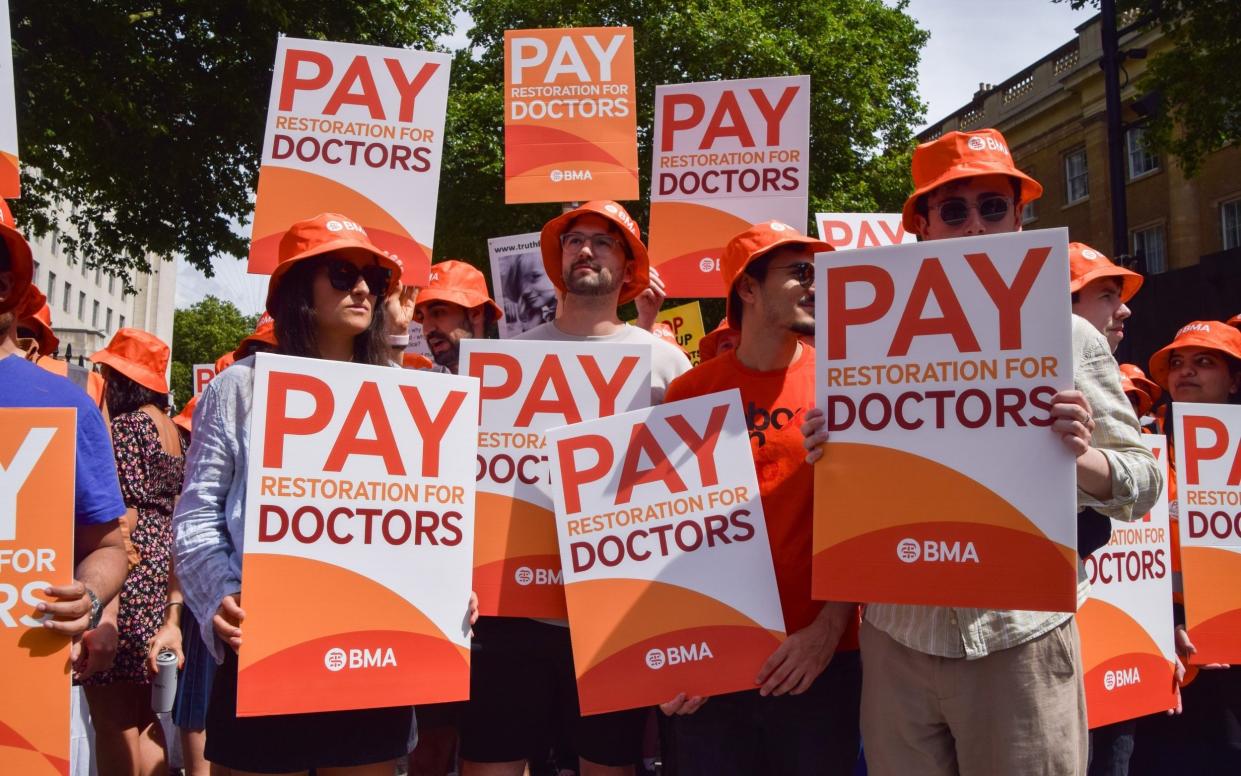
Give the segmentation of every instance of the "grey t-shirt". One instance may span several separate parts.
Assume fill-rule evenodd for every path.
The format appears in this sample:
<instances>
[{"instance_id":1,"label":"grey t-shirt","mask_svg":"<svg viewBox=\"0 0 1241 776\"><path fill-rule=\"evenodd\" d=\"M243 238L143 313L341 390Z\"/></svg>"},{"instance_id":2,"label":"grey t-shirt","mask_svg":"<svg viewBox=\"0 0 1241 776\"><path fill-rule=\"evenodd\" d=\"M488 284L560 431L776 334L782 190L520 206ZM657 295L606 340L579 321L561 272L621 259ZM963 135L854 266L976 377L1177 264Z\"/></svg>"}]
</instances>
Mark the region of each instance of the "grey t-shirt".
<instances>
[{"instance_id":1,"label":"grey t-shirt","mask_svg":"<svg viewBox=\"0 0 1241 776\"><path fill-rule=\"evenodd\" d=\"M643 329L624 323L620 330L613 334L601 336L582 336L569 334L560 330L553 320L526 331L514 339L636 344L650 344L652 348L651 368L652 372L651 399L652 406L662 403L667 386L677 377L689 370L691 365L687 356L676 346Z\"/></svg>"}]
</instances>

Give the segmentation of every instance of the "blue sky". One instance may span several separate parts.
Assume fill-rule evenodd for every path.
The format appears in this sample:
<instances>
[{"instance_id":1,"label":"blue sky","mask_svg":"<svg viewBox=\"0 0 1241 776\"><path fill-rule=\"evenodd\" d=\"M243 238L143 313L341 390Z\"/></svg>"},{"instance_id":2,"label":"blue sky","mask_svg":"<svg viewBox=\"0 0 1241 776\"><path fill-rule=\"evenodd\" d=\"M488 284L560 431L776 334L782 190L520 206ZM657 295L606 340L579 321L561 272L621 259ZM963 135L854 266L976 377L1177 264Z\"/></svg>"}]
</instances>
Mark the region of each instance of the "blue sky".
<instances>
[{"instance_id":1,"label":"blue sky","mask_svg":"<svg viewBox=\"0 0 1241 776\"><path fill-rule=\"evenodd\" d=\"M1093 15L1093 10L1072 11L1067 2L1055 3L1050 0L991 0L982 4L973 0L911 0L908 10L920 27L932 33L923 51L919 71L919 93L928 106L926 117L930 123L967 104L981 82L999 83L1074 37L1075 28ZM247 314L260 311L265 297L266 277L247 276L244 262L226 257L215 258L216 277L208 278L179 259L178 264L177 307L185 307L211 294L233 301ZM442 41L450 47L463 46L470 21L468 15L458 14L458 31Z\"/></svg>"}]
</instances>

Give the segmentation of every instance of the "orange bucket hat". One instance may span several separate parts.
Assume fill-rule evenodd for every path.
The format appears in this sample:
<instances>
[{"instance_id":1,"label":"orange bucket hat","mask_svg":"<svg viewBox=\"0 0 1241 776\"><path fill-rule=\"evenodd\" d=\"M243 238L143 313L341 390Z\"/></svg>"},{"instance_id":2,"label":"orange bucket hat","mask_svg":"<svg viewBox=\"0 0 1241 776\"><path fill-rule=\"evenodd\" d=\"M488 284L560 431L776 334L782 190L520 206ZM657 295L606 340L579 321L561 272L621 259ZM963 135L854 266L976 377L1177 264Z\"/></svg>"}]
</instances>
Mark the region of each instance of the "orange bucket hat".
<instances>
[{"instance_id":1,"label":"orange bucket hat","mask_svg":"<svg viewBox=\"0 0 1241 776\"><path fill-rule=\"evenodd\" d=\"M1119 278L1122 284L1121 295L1122 302L1127 303L1137 292L1145 281L1141 274L1114 264L1107 256L1085 244L1072 241L1069 245L1070 292L1075 294L1091 282L1100 278L1113 277Z\"/></svg>"},{"instance_id":2,"label":"orange bucket hat","mask_svg":"<svg viewBox=\"0 0 1241 776\"><path fill-rule=\"evenodd\" d=\"M832 244L805 236L793 227L778 221L773 220L756 224L731 238L725 247L721 257L722 278L726 287L726 297L730 297L736 281L748 265L765 254L775 249L790 245L807 247L814 253L834 251ZM727 318L731 327L733 320L733 312L730 302L726 308Z\"/></svg>"},{"instance_id":3,"label":"orange bucket hat","mask_svg":"<svg viewBox=\"0 0 1241 776\"><path fill-rule=\"evenodd\" d=\"M25 295L31 287L33 275L33 260L31 250L25 238L18 232L10 209L6 201L0 197L0 237L6 248L10 258L12 278L10 292L4 299L0 299L0 312L11 311L23 305Z\"/></svg>"},{"instance_id":4,"label":"orange bucket hat","mask_svg":"<svg viewBox=\"0 0 1241 776\"><path fill-rule=\"evenodd\" d=\"M1126 396L1132 402L1136 396L1137 401L1136 412L1139 418L1148 414L1154 403L1150 395L1143 390L1137 387L1129 377L1123 373L1119 376L1122 389Z\"/></svg>"},{"instance_id":5,"label":"orange bucket hat","mask_svg":"<svg viewBox=\"0 0 1241 776\"><path fill-rule=\"evenodd\" d=\"M475 267L463 261L450 259L431 265L428 285L419 291L417 302L418 306L434 301L442 301L458 305L469 310L482 306L490 312L493 320L503 319L503 311L489 296L485 278L482 272Z\"/></svg>"},{"instance_id":6,"label":"orange bucket hat","mask_svg":"<svg viewBox=\"0 0 1241 776\"><path fill-rule=\"evenodd\" d=\"M1235 328L1241 329L1241 314L1232 316L1227 322L1229 325Z\"/></svg>"},{"instance_id":7,"label":"orange bucket hat","mask_svg":"<svg viewBox=\"0 0 1241 776\"><path fill-rule=\"evenodd\" d=\"M1172 351L1184 347L1197 347L1216 350L1241 362L1241 331L1221 321L1194 321L1182 327L1175 336L1172 342L1152 355L1149 364L1150 375L1163 389L1168 389L1169 362Z\"/></svg>"},{"instance_id":8,"label":"orange bucket hat","mask_svg":"<svg viewBox=\"0 0 1241 776\"><path fill-rule=\"evenodd\" d=\"M935 140L916 146L912 160L912 173L915 189L902 208L902 224L907 231L916 232L914 218L918 199L938 187L959 179L995 174L1004 175L1021 181L1021 199L1016 205L1017 210L1042 196L1043 187L1035 180L1015 167L1005 139L998 130L988 128L967 132L950 131Z\"/></svg>"},{"instance_id":9,"label":"orange bucket hat","mask_svg":"<svg viewBox=\"0 0 1241 776\"><path fill-rule=\"evenodd\" d=\"M735 339L739 336L737 331L730 328L727 319L723 319L717 327L701 339L699 345L699 355L700 363L715 357L720 353L719 348L722 341L726 339Z\"/></svg>"},{"instance_id":10,"label":"orange bucket hat","mask_svg":"<svg viewBox=\"0 0 1241 776\"><path fill-rule=\"evenodd\" d=\"M196 395L190 398L178 415L172 419L174 423L188 433L192 433L192 422L194 411L196 407L198 396Z\"/></svg>"},{"instance_id":11,"label":"orange bucket hat","mask_svg":"<svg viewBox=\"0 0 1241 776\"><path fill-rule=\"evenodd\" d=\"M265 316L258 323L254 332L241 340L236 349L232 354L234 362L246 357L251 354L253 345L258 344L267 344L274 348L278 346L274 328L274 320ZM217 373L222 370L217 365Z\"/></svg>"},{"instance_id":12,"label":"orange bucket hat","mask_svg":"<svg viewBox=\"0 0 1241 776\"><path fill-rule=\"evenodd\" d=\"M331 252L341 252L354 257L367 258L391 271L387 294L399 289L402 266L400 260L379 249L374 245L361 225L345 216L335 213L322 213L313 217L293 224L281 239L278 249L278 263L270 278L266 306L270 312L281 279L296 263Z\"/></svg>"},{"instance_id":13,"label":"orange bucket hat","mask_svg":"<svg viewBox=\"0 0 1241 776\"><path fill-rule=\"evenodd\" d=\"M646 247L642 242L640 228L621 205L613 201L597 200L588 202L547 222L541 230L540 248L546 274L556 288L563 294L566 290L563 278L561 236L573 220L581 216L593 214L603 218L616 226L623 236L633 258L633 279L622 287L618 303L622 304L636 297L649 286L649 259Z\"/></svg>"},{"instance_id":14,"label":"orange bucket hat","mask_svg":"<svg viewBox=\"0 0 1241 776\"><path fill-rule=\"evenodd\" d=\"M1123 363L1118 366L1122 376L1126 377L1136 389L1148 395L1153 403L1159 401L1163 394L1162 388L1156 383L1148 378L1144 371L1136 364Z\"/></svg>"},{"instance_id":15,"label":"orange bucket hat","mask_svg":"<svg viewBox=\"0 0 1241 776\"><path fill-rule=\"evenodd\" d=\"M16 312L18 326L32 330L38 343L40 355L51 355L58 350L60 341L52 329L50 307L43 292L32 284L26 292L24 302Z\"/></svg>"},{"instance_id":16,"label":"orange bucket hat","mask_svg":"<svg viewBox=\"0 0 1241 776\"><path fill-rule=\"evenodd\" d=\"M402 355L402 368L424 370L433 368L434 362L429 358L422 354L414 352L404 352Z\"/></svg>"},{"instance_id":17,"label":"orange bucket hat","mask_svg":"<svg viewBox=\"0 0 1241 776\"><path fill-rule=\"evenodd\" d=\"M138 329L126 327L118 330L106 348L93 354L90 358L95 363L109 366L135 382L157 393L166 394L169 390L166 374L170 356L170 347L151 333Z\"/></svg>"}]
</instances>

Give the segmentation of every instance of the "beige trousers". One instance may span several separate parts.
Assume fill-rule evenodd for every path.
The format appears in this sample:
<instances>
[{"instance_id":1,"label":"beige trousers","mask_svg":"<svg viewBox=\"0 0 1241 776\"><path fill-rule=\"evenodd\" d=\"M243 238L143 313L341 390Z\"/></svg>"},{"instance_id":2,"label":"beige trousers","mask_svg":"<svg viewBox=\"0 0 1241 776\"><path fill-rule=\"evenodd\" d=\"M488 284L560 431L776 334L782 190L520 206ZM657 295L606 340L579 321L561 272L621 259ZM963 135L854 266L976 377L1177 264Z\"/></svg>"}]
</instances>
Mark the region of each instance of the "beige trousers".
<instances>
[{"instance_id":1,"label":"beige trousers","mask_svg":"<svg viewBox=\"0 0 1241 776\"><path fill-rule=\"evenodd\" d=\"M936 657L906 647L866 622L860 633L863 670L861 725L868 770L872 776L1082 776L1086 773L1088 738L1079 638L1075 619L1027 643L974 660Z\"/></svg>"}]
</instances>

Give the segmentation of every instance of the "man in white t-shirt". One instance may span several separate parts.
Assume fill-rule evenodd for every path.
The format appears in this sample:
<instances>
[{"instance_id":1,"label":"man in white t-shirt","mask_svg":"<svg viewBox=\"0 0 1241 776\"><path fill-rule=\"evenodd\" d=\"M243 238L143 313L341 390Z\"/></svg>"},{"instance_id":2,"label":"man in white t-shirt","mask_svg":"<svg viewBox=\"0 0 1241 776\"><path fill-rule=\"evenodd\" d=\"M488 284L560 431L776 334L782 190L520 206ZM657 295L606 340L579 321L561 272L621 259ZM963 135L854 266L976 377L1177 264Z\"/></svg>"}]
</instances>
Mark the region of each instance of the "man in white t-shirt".
<instances>
[{"instance_id":1,"label":"man in white t-shirt","mask_svg":"<svg viewBox=\"0 0 1241 776\"><path fill-rule=\"evenodd\" d=\"M464 776L521 776L527 757L543 755L549 746L556 748L559 761L567 748L579 757L581 776L632 776L634 763L640 760L646 710L640 709L582 717L579 709L569 632L565 624L518 618L484 617L476 624L473 644L471 693L460 734ZM652 404L661 403L668 384L691 367L683 351L646 330L620 321L617 306L636 299L640 319L651 319L663 295L652 283L648 257L638 226L621 205L610 201L591 201L548 222L541 232L541 250L547 275L563 296L556 319L520 334L517 339L649 344L652 349Z\"/></svg>"}]
</instances>

